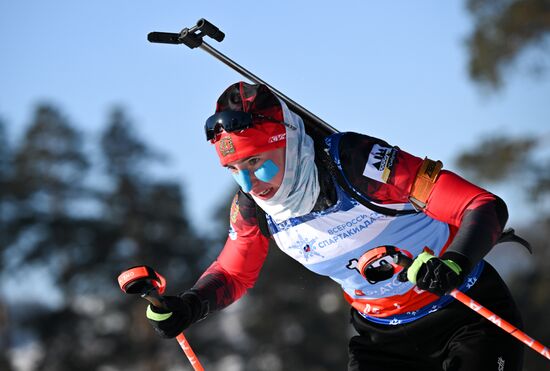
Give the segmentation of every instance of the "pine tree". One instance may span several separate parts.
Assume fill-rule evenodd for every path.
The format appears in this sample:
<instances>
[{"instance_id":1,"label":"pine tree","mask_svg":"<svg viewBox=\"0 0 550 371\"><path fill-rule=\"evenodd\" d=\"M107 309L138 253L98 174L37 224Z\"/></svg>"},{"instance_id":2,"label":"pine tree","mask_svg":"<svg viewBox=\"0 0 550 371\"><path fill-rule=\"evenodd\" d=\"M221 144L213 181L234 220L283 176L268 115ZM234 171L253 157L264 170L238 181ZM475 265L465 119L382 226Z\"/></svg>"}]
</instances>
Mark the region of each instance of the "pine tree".
<instances>
[{"instance_id":1,"label":"pine tree","mask_svg":"<svg viewBox=\"0 0 550 371\"><path fill-rule=\"evenodd\" d=\"M520 56L530 49L539 49L542 53L546 52L545 44L550 27L550 5L548 0L519 0L505 1L483 0L467 0L467 8L475 22L475 29L467 40L467 44L470 56L469 67L470 76L475 81L490 88L497 89L501 87L508 67L518 60ZM539 65L534 68L539 72L543 71L545 65Z\"/></svg>"}]
</instances>

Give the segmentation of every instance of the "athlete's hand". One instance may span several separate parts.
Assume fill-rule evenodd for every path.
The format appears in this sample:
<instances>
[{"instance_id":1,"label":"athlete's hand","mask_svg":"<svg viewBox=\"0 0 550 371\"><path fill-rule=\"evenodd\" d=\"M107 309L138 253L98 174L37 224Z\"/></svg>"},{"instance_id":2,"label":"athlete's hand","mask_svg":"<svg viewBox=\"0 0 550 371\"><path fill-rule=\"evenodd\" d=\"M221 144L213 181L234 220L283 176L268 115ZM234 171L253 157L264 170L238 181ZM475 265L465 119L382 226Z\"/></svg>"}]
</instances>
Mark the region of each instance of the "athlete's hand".
<instances>
[{"instance_id":1,"label":"athlete's hand","mask_svg":"<svg viewBox=\"0 0 550 371\"><path fill-rule=\"evenodd\" d=\"M452 260L438 258L427 252L423 252L415 259L407 271L407 277L409 281L415 284L421 289L435 294L441 296L447 294L460 285L464 277L462 268L457 263Z\"/></svg>"},{"instance_id":2,"label":"athlete's hand","mask_svg":"<svg viewBox=\"0 0 550 371\"><path fill-rule=\"evenodd\" d=\"M162 296L163 300L164 308L159 308L150 304L147 308L146 316L154 328L158 335L164 338L172 338L176 336L191 325L204 317L200 299L194 293L185 293L179 296Z\"/></svg>"}]
</instances>

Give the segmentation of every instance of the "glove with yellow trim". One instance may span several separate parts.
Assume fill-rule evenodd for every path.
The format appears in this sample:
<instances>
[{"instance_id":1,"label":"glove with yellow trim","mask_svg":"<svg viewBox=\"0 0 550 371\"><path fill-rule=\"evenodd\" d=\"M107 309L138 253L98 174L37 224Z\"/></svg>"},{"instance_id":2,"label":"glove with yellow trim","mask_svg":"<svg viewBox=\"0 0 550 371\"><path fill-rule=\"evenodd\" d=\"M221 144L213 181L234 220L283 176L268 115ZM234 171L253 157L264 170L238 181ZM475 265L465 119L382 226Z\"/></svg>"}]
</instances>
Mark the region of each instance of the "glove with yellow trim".
<instances>
[{"instance_id":1,"label":"glove with yellow trim","mask_svg":"<svg viewBox=\"0 0 550 371\"><path fill-rule=\"evenodd\" d=\"M459 264L450 259L444 259L445 255L439 258L427 252L423 252L415 259L407 271L407 279L411 282L415 284L421 289L435 294L441 296L447 294L460 285L464 278L464 271Z\"/></svg>"},{"instance_id":2,"label":"glove with yellow trim","mask_svg":"<svg viewBox=\"0 0 550 371\"><path fill-rule=\"evenodd\" d=\"M163 338L173 338L194 323L205 317L207 310L204 310L204 306L196 293L192 292L187 292L177 296L162 296L164 308L161 308L151 305L147 307L146 315L149 321L159 336Z\"/></svg>"}]
</instances>

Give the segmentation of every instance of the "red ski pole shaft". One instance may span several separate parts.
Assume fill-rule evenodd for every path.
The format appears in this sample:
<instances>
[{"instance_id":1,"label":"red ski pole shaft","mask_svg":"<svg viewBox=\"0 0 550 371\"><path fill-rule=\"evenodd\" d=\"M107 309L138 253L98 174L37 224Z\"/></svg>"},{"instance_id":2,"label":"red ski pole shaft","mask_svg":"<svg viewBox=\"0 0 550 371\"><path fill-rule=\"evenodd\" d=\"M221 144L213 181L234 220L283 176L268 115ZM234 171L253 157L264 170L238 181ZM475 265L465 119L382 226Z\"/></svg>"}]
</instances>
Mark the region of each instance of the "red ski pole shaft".
<instances>
[{"instance_id":1,"label":"red ski pole shaft","mask_svg":"<svg viewBox=\"0 0 550 371\"><path fill-rule=\"evenodd\" d=\"M455 289L449 294L468 307L492 322L499 327L545 357L550 360L550 352L548 348L539 342L535 340L514 326L480 304L465 294Z\"/></svg>"},{"instance_id":2,"label":"red ski pole shaft","mask_svg":"<svg viewBox=\"0 0 550 371\"><path fill-rule=\"evenodd\" d=\"M180 333L176 338L180 346L186 355L188 359L195 371L204 371L204 369L201 364L188 342L183 333Z\"/></svg>"}]
</instances>

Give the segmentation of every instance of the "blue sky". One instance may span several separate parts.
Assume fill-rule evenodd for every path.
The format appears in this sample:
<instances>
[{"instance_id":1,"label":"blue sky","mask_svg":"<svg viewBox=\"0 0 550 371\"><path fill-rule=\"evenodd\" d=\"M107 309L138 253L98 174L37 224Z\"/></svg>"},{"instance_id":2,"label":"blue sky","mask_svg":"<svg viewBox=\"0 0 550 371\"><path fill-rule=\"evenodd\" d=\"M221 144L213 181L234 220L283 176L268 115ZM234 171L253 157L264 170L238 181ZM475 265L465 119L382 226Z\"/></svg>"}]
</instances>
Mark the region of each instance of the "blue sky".
<instances>
[{"instance_id":1,"label":"blue sky","mask_svg":"<svg viewBox=\"0 0 550 371\"><path fill-rule=\"evenodd\" d=\"M36 103L49 102L59 106L68 119L86 133L97 135L106 122L108 112L113 105L122 105L128 112L141 136L172 159L161 175L182 183L189 201L187 211L193 215L196 227L205 232L214 206L226 197L233 180L219 167L214 151L203 139L203 122L213 111L217 97L228 85L243 78L198 48L192 51L184 46L149 44L145 37L149 31L178 31L204 17L226 32L226 38L221 44L210 40L211 45L250 70L340 130L361 132L381 138L419 156L440 159L452 170L454 155L485 137L499 133L518 134L542 134L550 131L550 79L528 77L529 58L518 65L501 92L489 96L468 79L465 40L473 25L462 1L406 1L384 2L360 1L222 1L192 2L165 0L141 2L125 0L84 2L63 0L55 1L20 0L0 2L0 118L7 122L10 133L16 137L29 121Z\"/></svg>"}]
</instances>

